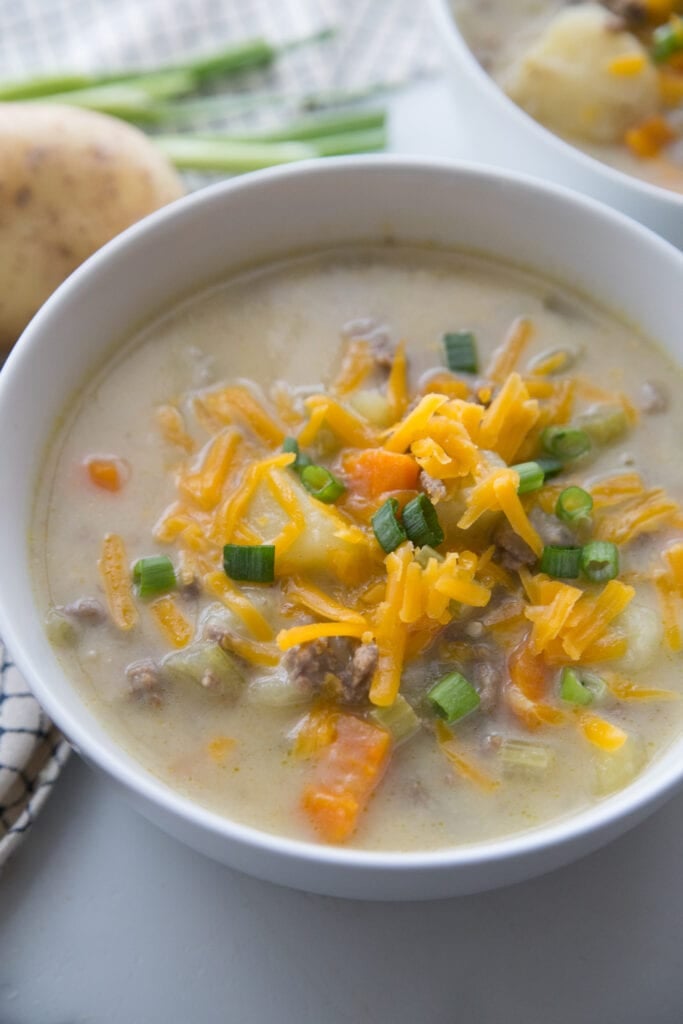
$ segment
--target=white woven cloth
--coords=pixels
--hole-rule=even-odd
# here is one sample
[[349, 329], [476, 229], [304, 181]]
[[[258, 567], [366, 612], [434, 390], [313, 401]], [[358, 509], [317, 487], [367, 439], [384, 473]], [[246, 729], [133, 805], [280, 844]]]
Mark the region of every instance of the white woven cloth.
[[[301, 39], [330, 28], [336, 30], [331, 41], [295, 48], [266, 70], [244, 75], [233, 89], [276, 92], [293, 98], [328, 91], [361, 91], [378, 86], [394, 87], [436, 69], [438, 48], [425, 4], [409, 0], [20, 0], [0, 0], [0, 79], [7, 81], [40, 73], [146, 67], [214, 52], [239, 41], [262, 36], [275, 45]], [[0, 679], [0, 869], [30, 827], [68, 755], [68, 747], [37, 704], [14, 665], [3, 657]], [[238, 120], [239, 127], [248, 122], [258, 127], [286, 116], [286, 108], [274, 113], [265, 105]], [[233, 115], [216, 119], [218, 123], [236, 123]], [[190, 184], [194, 187], [203, 183], [193, 175]]]

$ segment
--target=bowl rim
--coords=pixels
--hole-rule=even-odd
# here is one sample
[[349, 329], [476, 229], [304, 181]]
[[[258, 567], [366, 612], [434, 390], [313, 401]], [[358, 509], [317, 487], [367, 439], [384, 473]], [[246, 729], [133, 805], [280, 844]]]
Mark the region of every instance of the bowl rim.
[[440, 34], [454, 54], [469, 77], [486, 96], [502, 110], [513, 124], [519, 124], [534, 135], [539, 142], [556, 151], [560, 158], [585, 170], [603, 177], [605, 181], [626, 189], [632, 189], [634, 194], [661, 203], [683, 208], [683, 193], [657, 185], [621, 170], [591, 155], [542, 124], [512, 100], [479, 63], [461, 31], [449, 0], [429, 0], [434, 18], [440, 29]]
[[[378, 869], [412, 873], [441, 870], [450, 874], [469, 867], [483, 868], [543, 853], [618, 826], [628, 827], [629, 819], [640, 820], [683, 783], [683, 760], [650, 778], [647, 770], [631, 785], [578, 812], [570, 813], [523, 831], [485, 841], [416, 851], [382, 851], [334, 846], [282, 836], [228, 818], [179, 793], [134, 758], [102, 725], [106, 746], [91, 736], [82, 712], [93, 714], [74, 684], [69, 684], [80, 705], [77, 713], [63, 707], [49, 685], [50, 667], [34, 656], [19, 629], [15, 628], [11, 607], [11, 585], [0, 575], [0, 632], [13, 659], [44, 709], [84, 757], [102, 769], [126, 790], [215, 839], [298, 863], [336, 868], [352, 873]], [[8, 357], [0, 375], [0, 409], [4, 409], [16, 373], [23, 372], [23, 364], [30, 364], [55, 311], [69, 305], [90, 277], [106, 271], [107, 263], [134, 249], [140, 237], [163, 233], [169, 223], [176, 222], [176, 230], [201, 207], [220, 202], [223, 196], [267, 188], [281, 180], [383, 168], [385, 173], [447, 174], [458, 180], [482, 181], [495, 190], [503, 186], [540, 194], [539, 202], [554, 202], [581, 207], [608, 227], [629, 231], [635, 243], [660, 252], [668, 259], [678, 262], [683, 276], [683, 252], [645, 226], [601, 202], [560, 185], [540, 181], [532, 176], [466, 161], [384, 154], [329, 158], [270, 168], [211, 185], [172, 203], [125, 230], [84, 262], [53, 294], [35, 316]], [[27, 568], [27, 549], [18, 558], [17, 573]], [[54, 654], [55, 665], [67, 677]], [[106, 343], [100, 352], [107, 358]]]

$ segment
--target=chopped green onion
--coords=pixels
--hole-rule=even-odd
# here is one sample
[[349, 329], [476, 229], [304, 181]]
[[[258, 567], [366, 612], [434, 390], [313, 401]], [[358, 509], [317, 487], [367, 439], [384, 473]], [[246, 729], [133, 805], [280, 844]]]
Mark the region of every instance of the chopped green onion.
[[229, 578], [240, 581], [269, 583], [274, 581], [274, 571], [275, 549], [274, 545], [248, 545], [226, 544], [223, 550], [223, 557], [224, 571]]
[[563, 460], [570, 460], [578, 457], [588, 451], [592, 445], [589, 435], [582, 429], [569, 426], [551, 426], [545, 428], [541, 436], [541, 442], [544, 448], [550, 455]]
[[223, 696], [236, 697], [243, 687], [244, 678], [237, 665], [235, 659], [218, 644], [210, 642], [199, 642], [190, 645], [184, 649], [167, 655], [161, 663], [162, 673], [173, 683], [181, 685], [191, 682]]
[[509, 467], [519, 474], [518, 494], [522, 495], [538, 489], [544, 484], [544, 472], [537, 462], [526, 462]]
[[504, 774], [515, 774], [519, 772], [525, 773], [530, 772], [534, 773], [547, 771], [554, 762], [554, 751], [546, 745], [530, 741], [513, 739], [504, 739], [499, 748], [499, 755], [503, 765]]
[[165, 592], [175, 588], [176, 584], [176, 577], [174, 567], [167, 555], [149, 557], [138, 560], [133, 567], [133, 579], [138, 589], [140, 596], [144, 598]]
[[317, 500], [327, 504], [334, 503], [345, 491], [345, 487], [327, 468], [314, 464], [304, 465], [301, 471], [301, 479], [304, 486]]
[[570, 579], [578, 578], [582, 551], [581, 547], [559, 546], [545, 546], [540, 561], [540, 571], [555, 578]]
[[399, 745], [413, 736], [420, 729], [420, 719], [409, 703], [402, 695], [398, 694], [393, 704], [386, 707], [376, 707], [370, 714], [370, 718], [390, 733], [395, 745]]
[[630, 424], [626, 412], [622, 406], [607, 406], [593, 413], [588, 413], [580, 417], [578, 422], [594, 443], [601, 445], [605, 445], [619, 439], [628, 431]]
[[548, 457], [546, 458], [539, 458], [535, 460], [537, 465], [540, 467], [544, 474], [544, 479], [548, 479], [553, 477], [560, 473], [564, 468], [564, 464], [562, 460], [555, 458]]
[[562, 671], [560, 679], [560, 695], [563, 701], [577, 705], [587, 705], [592, 703], [594, 699], [593, 693], [584, 685], [578, 673], [575, 669], [566, 666]]
[[397, 517], [397, 513], [399, 506], [397, 499], [389, 498], [377, 511], [372, 518], [372, 525], [377, 541], [386, 553], [390, 553], [407, 540], [407, 534]]
[[480, 698], [476, 690], [461, 673], [454, 671], [443, 678], [429, 690], [426, 696], [435, 713], [449, 723], [459, 720], [479, 706]]
[[403, 510], [403, 522], [408, 538], [418, 547], [427, 545], [435, 549], [444, 542], [444, 534], [438, 519], [436, 509], [426, 494], [422, 493], [407, 503]]
[[428, 545], [424, 545], [416, 551], [414, 559], [423, 569], [427, 568], [428, 562], [433, 559], [440, 563], [446, 560], [443, 555]]
[[614, 579], [619, 574], [619, 554], [617, 546], [611, 542], [595, 541], [585, 545], [581, 552], [580, 566], [583, 573], [591, 582], [602, 582]]
[[285, 437], [282, 447], [283, 452], [290, 452], [295, 454], [295, 461], [288, 467], [299, 473], [305, 467], [311, 464], [311, 460], [309, 456], [301, 452], [297, 441], [294, 437]]
[[447, 333], [443, 336], [443, 341], [448, 369], [454, 372], [467, 372], [476, 373], [478, 369], [478, 362], [475, 335], [469, 331], [458, 331]]
[[683, 22], [679, 17], [675, 17], [667, 23], [659, 26], [654, 30], [652, 38], [651, 56], [655, 63], [663, 63], [683, 49]]
[[561, 492], [556, 503], [555, 512], [558, 518], [566, 523], [574, 523], [589, 518], [593, 507], [593, 501], [590, 494], [578, 486], [570, 486]]

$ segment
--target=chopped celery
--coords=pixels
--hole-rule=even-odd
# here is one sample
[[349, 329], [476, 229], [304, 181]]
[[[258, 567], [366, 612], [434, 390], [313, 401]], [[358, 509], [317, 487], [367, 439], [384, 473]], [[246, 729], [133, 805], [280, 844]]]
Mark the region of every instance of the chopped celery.
[[162, 674], [173, 684], [184, 685], [191, 681], [211, 692], [235, 699], [243, 688], [244, 678], [232, 656], [216, 643], [203, 641], [192, 644], [184, 649], [169, 654], [162, 661]]
[[514, 739], [503, 739], [499, 749], [499, 754], [505, 774], [526, 773], [539, 773], [547, 771], [554, 764], [555, 755], [553, 750], [549, 746], [531, 741]]
[[71, 647], [75, 645], [78, 639], [78, 632], [74, 624], [63, 612], [54, 607], [49, 609], [45, 619], [45, 627], [47, 636], [49, 641], [53, 646], [62, 647]]
[[374, 722], [388, 731], [391, 735], [395, 745], [399, 745], [412, 737], [420, 729], [420, 720], [410, 704], [400, 693], [392, 705], [385, 707], [377, 707], [369, 714]]

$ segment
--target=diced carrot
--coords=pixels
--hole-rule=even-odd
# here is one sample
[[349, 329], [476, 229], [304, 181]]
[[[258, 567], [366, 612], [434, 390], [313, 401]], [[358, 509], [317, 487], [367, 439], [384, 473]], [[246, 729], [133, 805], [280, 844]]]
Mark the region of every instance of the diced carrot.
[[344, 472], [348, 478], [349, 488], [368, 498], [377, 498], [387, 492], [399, 490], [411, 490], [416, 488], [420, 471], [417, 463], [412, 456], [379, 449], [370, 448], [346, 456], [343, 463]]
[[126, 479], [126, 468], [124, 463], [116, 457], [94, 456], [85, 460], [85, 465], [90, 481], [98, 488], [112, 492], [120, 491]]
[[386, 731], [352, 715], [344, 714], [338, 717], [336, 724], [336, 739], [322, 751], [315, 768], [313, 781], [306, 787], [302, 796], [302, 807], [316, 831], [328, 843], [341, 843], [348, 839], [356, 830], [360, 816], [381, 779], [388, 764], [391, 744], [389, 735]]

